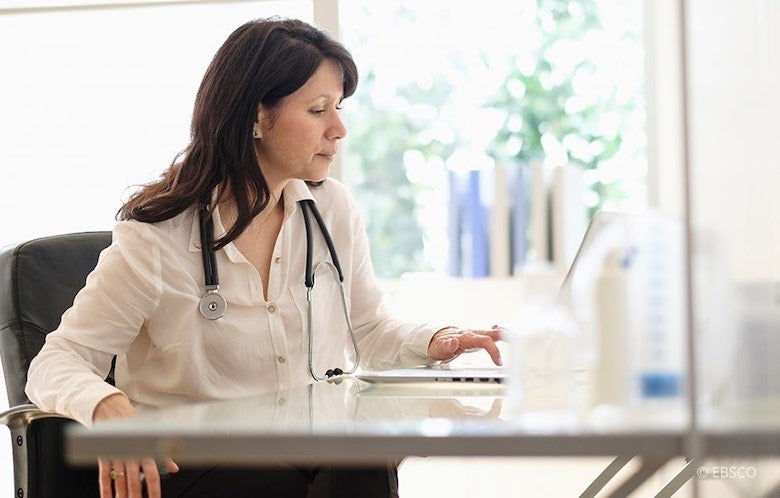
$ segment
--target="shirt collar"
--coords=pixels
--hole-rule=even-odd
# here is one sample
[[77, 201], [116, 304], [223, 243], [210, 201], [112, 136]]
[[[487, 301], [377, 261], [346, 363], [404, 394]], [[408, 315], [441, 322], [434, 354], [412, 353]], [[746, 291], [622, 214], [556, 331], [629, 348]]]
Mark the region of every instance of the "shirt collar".
[[305, 181], [295, 179], [288, 182], [283, 191], [285, 213], [284, 220], [286, 222], [288, 218], [294, 214], [298, 208], [298, 202], [302, 200], [315, 200], [311, 191]]
[[[298, 207], [298, 202], [306, 199], [315, 200], [306, 182], [301, 180], [293, 179], [283, 189], [285, 221], [297, 211]], [[199, 206], [195, 205], [188, 250], [191, 252], [201, 252], [199, 217]], [[212, 193], [213, 216], [214, 228], [214, 238], [217, 239], [225, 234], [226, 230], [222, 223], [218, 206], [215, 205], [217, 194], [216, 188]]]

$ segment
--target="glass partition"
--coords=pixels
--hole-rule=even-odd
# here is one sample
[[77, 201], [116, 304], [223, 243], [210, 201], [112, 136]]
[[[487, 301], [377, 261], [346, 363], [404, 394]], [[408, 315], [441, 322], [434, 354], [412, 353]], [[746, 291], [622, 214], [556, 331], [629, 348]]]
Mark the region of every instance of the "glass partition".
[[776, 122], [780, 112], [780, 36], [776, 33], [780, 22], [780, 5], [775, 2], [756, 0], [741, 2], [692, 0], [687, 3], [687, 49], [690, 223], [692, 228], [693, 303], [701, 434], [723, 437], [734, 432], [747, 438], [726, 443], [727, 449], [741, 448], [740, 454], [726, 456], [716, 454], [724, 445], [707, 444], [713, 451], [698, 469], [702, 497], [717, 484], [731, 490], [734, 496], [773, 496], [779, 492], [780, 420], [780, 278], [780, 205], [776, 199], [780, 182], [780, 164], [775, 145], [780, 128]]

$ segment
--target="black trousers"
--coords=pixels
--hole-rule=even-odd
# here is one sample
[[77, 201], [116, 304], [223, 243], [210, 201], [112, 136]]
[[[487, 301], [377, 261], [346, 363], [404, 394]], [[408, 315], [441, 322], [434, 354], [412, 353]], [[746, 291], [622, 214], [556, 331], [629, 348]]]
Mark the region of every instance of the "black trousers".
[[193, 469], [183, 468], [177, 473], [165, 476], [162, 481], [162, 498], [217, 498], [221, 497], [244, 498], [398, 498], [397, 464], [389, 464], [381, 467], [309, 467], [286, 465], [278, 465], [266, 468], [240, 468], [221, 466]]

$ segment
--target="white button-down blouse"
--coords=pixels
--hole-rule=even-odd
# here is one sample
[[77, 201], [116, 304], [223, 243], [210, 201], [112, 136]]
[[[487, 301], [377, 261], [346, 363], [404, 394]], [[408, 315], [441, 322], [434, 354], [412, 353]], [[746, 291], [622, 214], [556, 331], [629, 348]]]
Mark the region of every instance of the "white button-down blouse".
[[[441, 325], [403, 323], [389, 316], [382, 303], [382, 294], [374, 278], [365, 229], [356, 205], [340, 183], [331, 179], [311, 189], [303, 181], [291, 181], [284, 190], [284, 220], [274, 247], [266, 300], [259, 274], [231, 242], [216, 253], [222, 294], [229, 304], [225, 315], [216, 321], [205, 318], [197, 309], [204, 291], [204, 278], [197, 211], [195, 206], [169, 220], [152, 224], [133, 221], [119, 222], [114, 229], [112, 245], [102, 252], [97, 265], [56, 331], [49, 334], [41, 351], [30, 366], [27, 395], [43, 410], [61, 413], [89, 426], [96, 405], [107, 396], [122, 391], [135, 405], [162, 406], [205, 400], [235, 398], [312, 383], [308, 368], [308, 314], [304, 276], [306, 241], [304, 223], [297, 201], [313, 197], [332, 236], [343, 271], [348, 310], [358, 342], [362, 368], [375, 369], [426, 364], [428, 342]], [[353, 347], [344, 323], [341, 300], [333, 279], [319, 272], [315, 281], [312, 357], [319, 376], [328, 368], [352, 366]], [[314, 262], [331, 260], [324, 239], [313, 222]], [[103, 381], [116, 354], [116, 388]], [[215, 237], [225, 233], [217, 208], [214, 212]]]

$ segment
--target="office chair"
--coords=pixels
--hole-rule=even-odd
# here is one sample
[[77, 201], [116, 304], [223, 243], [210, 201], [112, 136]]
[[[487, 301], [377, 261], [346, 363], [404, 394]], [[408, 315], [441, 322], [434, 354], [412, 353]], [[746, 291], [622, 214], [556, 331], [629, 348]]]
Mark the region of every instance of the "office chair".
[[47, 237], [0, 249], [0, 358], [3, 368], [10, 409], [0, 414], [0, 422], [10, 428], [14, 471], [14, 494], [15, 498], [72, 497], [96, 496], [97, 470], [71, 467], [64, 460], [62, 438], [64, 426], [74, 421], [53, 414], [42, 412], [31, 404], [24, 391], [30, 362], [43, 346], [46, 334], [56, 329], [65, 310], [70, 307], [76, 294], [84, 285], [86, 277], [96, 264], [99, 253], [111, 243], [111, 232], [89, 232]]

